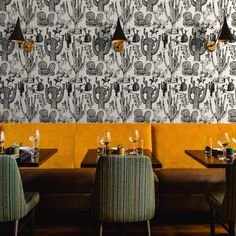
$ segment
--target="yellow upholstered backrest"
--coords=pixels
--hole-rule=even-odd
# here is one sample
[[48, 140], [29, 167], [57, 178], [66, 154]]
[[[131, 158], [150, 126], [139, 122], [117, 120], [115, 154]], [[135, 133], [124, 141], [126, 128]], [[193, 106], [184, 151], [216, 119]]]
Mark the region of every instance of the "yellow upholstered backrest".
[[58, 148], [58, 152], [42, 165], [41, 168], [74, 168], [74, 150], [75, 130], [76, 124], [47, 124], [40, 123], [36, 124], [4, 124], [1, 129], [4, 130], [6, 140], [5, 147], [9, 147], [14, 143], [18, 143], [22, 142], [24, 146], [30, 146], [32, 145], [29, 140], [29, 136], [35, 135], [36, 128], [40, 131], [40, 147], [49, 148]]
[[80, 168], [80, 164], [88, 149], [97, 147], [97, 137], [105, 132], [110, 131], [111, 135], [111, 142], [110, 147], [116, 146], [117, 144], [121, 144], [127, 148], [132, 148], [132, 144], [128, 139], [134, 132], [137, 128], [138, 131], [139, 129], [140, 137], [144, 139], [144, 148], [152, 150], [151, 133], [151, 124], [139, 124], [131, 123], [115, 124], [109, 123], [97, 124], [87, 123], [81, 124], [76, 124], [75, 150], [75, 164], [76, 168]]
[[[204, 168], [190, 157], [185, 154], [183, 150], [190, 149], [203, 149], [204, 145], [204, 136], [211, 136], [213, 139], [213, 146], [217, 148], [218, 135], [223, 132], [228, 132], [231, 137], [236, 137], [236, 124], [144, 124], [130, 123], [114, 124], [110, 123], [96, 124], [91, 123], [49, 124], [38, 123], [40, 124], [4, 124], [0, 125], [2, 131], [3, 129], [6, 137], [5, 148], [15, 143], [23, 142], [24, 147], [31, 145], [28, 137], [35, 134], [36, 129], [39, 129], [41, 138], [40, 143], [40, 147], [54, 148], [58, 148], [58, 153], [52, 156], [48, 161], [43, 164], [40, 168], [78, 168], [88, 149], [97, 147], [97, 136], [102, 134], [107, 131], [110, 131], [112, 140], [110, 147], [122, 144], [128, 148], [132, 148], [132, 145], [128, 139], [137, 128], [140, 132], [140, 137], [144, 139], [144, 148], [152, 149], [154, 153], [162, 163], [164, 168]], [[232, 146], [236, 149], [236, 145], [231, 142]]]
[[164, 168], [205, 168], [194, 160], [183, 152], [187, 149], [203, 149], [204, 145], [204, 137], [209, 136], [213, 138], [213, 147], [220, 147], [217, 143], [219, 138], [219, 134], [223, 132], [227, 132], [231, 137], [236, 136], [236, 125], [232, 124], [152, 124], [152, 143], [154, 153], [162, 163]]

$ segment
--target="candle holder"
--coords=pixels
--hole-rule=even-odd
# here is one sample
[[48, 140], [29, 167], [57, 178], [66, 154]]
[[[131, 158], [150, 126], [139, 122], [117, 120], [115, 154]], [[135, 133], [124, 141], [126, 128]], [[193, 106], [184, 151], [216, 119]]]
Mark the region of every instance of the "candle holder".
[[0, 154], [4, 154], [4, 141], [0, 141]]
[[3, 131], [1, 131], [0, 138], [0, 154], [4, 154], [4, 146], [5, 136]]

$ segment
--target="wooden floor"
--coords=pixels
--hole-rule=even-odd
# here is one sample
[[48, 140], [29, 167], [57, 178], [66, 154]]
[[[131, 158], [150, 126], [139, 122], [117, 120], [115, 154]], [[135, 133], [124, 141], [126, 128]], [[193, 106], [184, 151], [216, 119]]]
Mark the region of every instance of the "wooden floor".
[[[209, 225], [191, 225], [180, 224], [176, 225], [165, 225], [151, 226], [152, 236], [210, 236], [210, 232]], [[34, 236], [91, 236], [95, 236], [94, 232], [91, 226], [83, 227], [76, 226], [56, 225], [52, 226], [42, 225], [36, 228]], [[126, 236], [138, 236], [145, 235], [143, 227], [137, 226], [126, 227]], [[104, 236], [112, 236], [119, 235], [117, 228], [107, 226], [104, 230]], [[217, 226], [216, 231], [216, 235], [220, 236], [227, 235], [225, 231], [221, 227]]]
[[[198, 213], [200, 214], [172, 214], [166, 213], [168, 214], [163, 214], [156, 217], [151, 221], [151, 226], [152, 236], [210, 236], [209, 215]], [[42, 221], [36, 224], [35, 236], [95, 236], [95, 230], [94, 223], [91, 222], [91, 217], [85, 217], [78, 219], [77, 215], [70, 217], [64, 215], [64, 219], [59, 220], [52, 216], [48, 222], [48, 219], [46, 222]], [[133, 223], [131, 224], [126, 224], [125, 227], [126, 236], [141, 236], [145, 235], [146, 223]], [[122, 234], [119, 230], [123, 228], [118, 224], [114, 224], [108, 223], [104, 225], [104, 236], [121, 236]], [[226, 231], [218, 224], [216, 227], [216, 235], [219, 236], [227, 235]], [[51, 221], [51, 225], [47, 223]]]
[[[152, 236], [210, 236], [209, 215], [203, 214], [176, 214], [176, 215], [168, 213], [156, 216], [151, 222], [151, 228]], [[43, 215], [36, 218], [36, 220], [34, 236], [95, 236], [95, 228], [90, 216], [84, 216], [79, 218], [77, 214], [73, 215], [69, 214], [69, 215], [59, 213], [55, 215]], [[144, 223], [133, 223], [131, 224], [125, 224], [125, 236], [144, 236], [146, 224]], [[122, 236], [121, 230], [122, 228], [120, 224], [116, 224], [106, 223], [104, 226], [104, 236]], [[228, 235], [224, 229], [220, 225], [216, 225], [216, 236], [224, 236]], [[19, 236], [26, 236], [30, 235], [27, 231], [27, 227]], [[0, 233], [0, 236], [6, 236], [7, 234]]]

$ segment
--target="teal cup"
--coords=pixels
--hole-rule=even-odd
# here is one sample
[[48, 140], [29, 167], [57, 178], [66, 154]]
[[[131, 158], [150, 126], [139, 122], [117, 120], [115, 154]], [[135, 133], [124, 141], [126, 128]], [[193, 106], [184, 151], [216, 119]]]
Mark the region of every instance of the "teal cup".
[[226, 151], [226, 156], [233, 157], [234, 155], [234, 149], [232, 148], [227, 148]]

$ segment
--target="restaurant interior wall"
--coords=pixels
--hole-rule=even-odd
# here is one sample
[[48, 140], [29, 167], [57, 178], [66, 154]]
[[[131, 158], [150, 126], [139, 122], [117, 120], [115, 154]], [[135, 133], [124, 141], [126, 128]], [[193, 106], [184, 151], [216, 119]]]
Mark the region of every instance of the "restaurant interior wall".
[[[236, 1], [230, 0], [82, 0], [0, 0], [0, 122], [4, 123], [69, 122], [101, 122], [120, 123], [124, 122], [185, 123], [227, 123], [236, 122], [236, 100], [235, 89], [236, 61], [236, 44], [232, 42], [226, 45], [219, 43], [215, 52], [208, 52], [207, 47], [208, 40], [216, 40], [226, 14], [232, 33], [236, 32]], [[8, 40], [19, 15], [25, 39], [32, 40], [34, 44], [33, 51], [28, 53], [23, 51], [18, 44]], [[128, 41], [123, 53], [116, 53], [112, 48], [111, 39], [115, 29], [118, 15]]]

